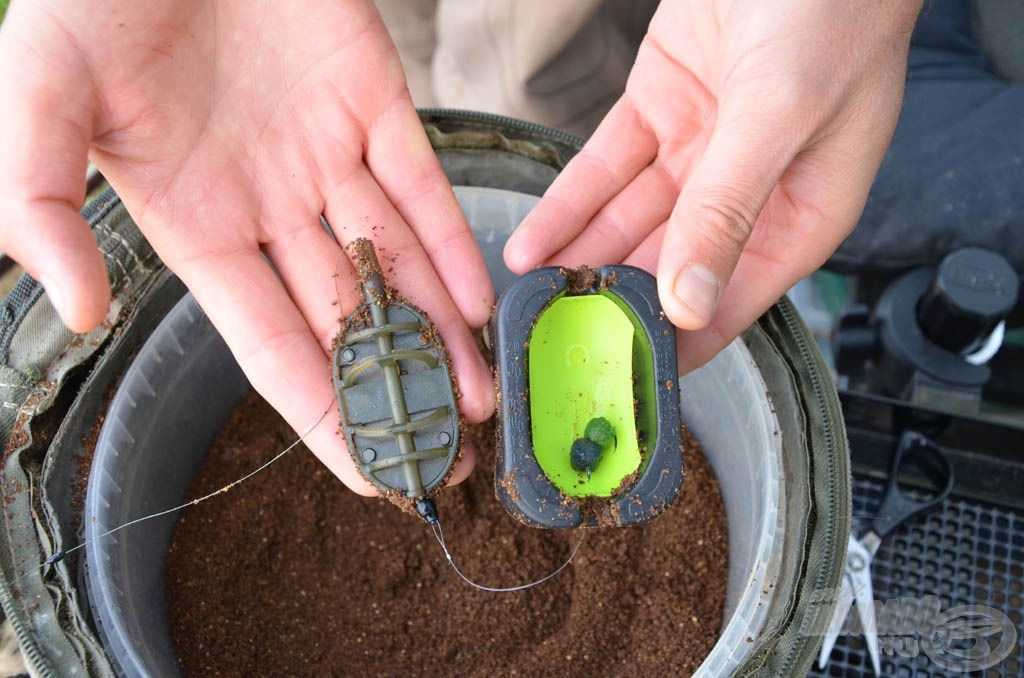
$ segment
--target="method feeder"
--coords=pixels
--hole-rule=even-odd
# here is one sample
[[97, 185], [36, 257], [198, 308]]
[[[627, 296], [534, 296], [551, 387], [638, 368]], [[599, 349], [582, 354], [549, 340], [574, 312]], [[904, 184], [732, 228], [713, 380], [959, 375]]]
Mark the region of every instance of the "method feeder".
[[458, 452], [460, 435], [456, 397], [445, 354], [435, 338], [437, 332], [423, 312], [397, 299], [386, 285], [371, 241], [361, 239], [351, 244], [352, 257], [362, 285], [363, 304], [347, 318], [333, 354], [333, 378], [347, 447], [363, 476], [387, 496], [395, 497], [396, 493], [414, 505], [418, 513], [432, 526], [439, 520], [431, 493], [446, 480]]

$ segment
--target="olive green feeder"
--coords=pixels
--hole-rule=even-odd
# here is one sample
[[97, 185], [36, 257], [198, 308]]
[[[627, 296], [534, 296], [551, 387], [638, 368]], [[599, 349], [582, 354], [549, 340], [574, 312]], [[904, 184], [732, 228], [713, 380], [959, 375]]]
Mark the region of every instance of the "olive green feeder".
[[364, 476], [385, 494], [397, 491], [409, 499], [422, 499], [444, 482], [456, 458], [460, 436], [456, 397], [443, 348], [438, 342], [435, 328], [420, 310], [397, 299], [384, 282], [372, 243], [361, 239], [352, 244], [352, 257], [362, 281], [363, 304], [347, 318], [333, 354], [333, 377], [343, 429], [350, 454]]

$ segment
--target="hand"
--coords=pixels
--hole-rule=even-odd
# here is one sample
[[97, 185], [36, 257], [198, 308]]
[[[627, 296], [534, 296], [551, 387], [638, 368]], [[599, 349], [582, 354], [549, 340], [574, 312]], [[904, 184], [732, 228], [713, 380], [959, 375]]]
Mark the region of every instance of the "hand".
[[[385, 270], [395, 261], [389, 282], [433, 317], [449, 350], [461, 390], [463, 416], [476, 423], [493, 410], [492, 380], [467, 327], [485, 324], [494, 295], [483, 261], [413, 108], [396, 51], [370, 0], [279, 2], [243, 0], [145, 2], [57, 0], [46, 3], [14, 2], [0, 33], [0, 245], [43, 284], [66, 324], [76, 332], [93, 328], [108, 311], [109, 290], [102, 258], [80, 215], [87, 155], [99, 166], [163, 260], [187, 284], [231, 348], [253, 385], [299, 431], [314, 421], [333, 398], [328, 354], [340, 319], [360, 301], [352, 265], [319, 221], [325, 214], [342, 246], [363, 235], [375, 240]], [[376, 492], [357, 472], [331, 416], [305, 442], [350, 488], [367, 495]], [[456, 471], [456, 480], [468, 474], [471, 461]]]
[[679, 332], [680, 368], [684, 373], [710, 359], [800, 279], [820, 266], [855, 226], [893, 131], [900, 107], [910, 35], [920, 2], [877, 3], [691, 0], [662, 2], [652, 21], [622, 96], [581, 151], [564, 170], [506, 246], [505, 261], [512, 270], [521, 273], [543, 263], [575, 266], [624, 261], [657, 274], [660, 300], [668, 317], [685, 332]]

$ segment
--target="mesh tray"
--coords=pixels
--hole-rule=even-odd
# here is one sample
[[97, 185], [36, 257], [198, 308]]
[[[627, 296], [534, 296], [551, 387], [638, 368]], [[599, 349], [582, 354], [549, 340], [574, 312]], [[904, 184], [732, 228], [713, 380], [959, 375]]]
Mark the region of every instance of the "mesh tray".
[[[1021, 511], [959, 498], [955, 494], [945, 502], [942, 508], [912, 521], [883, 541], [872, 567], [875, 600], [924, 597], [932, 594], [940, 599], [943, 611], [962, 605], [982, 605], [1003, 612], [1018, 631], [1017, 642], [1007, 657], [996, 665], [971, 674], [995, 677], [1021, 676], [1024, 671], [1024, 642], [1020, 639], [1024, 614], [1024, 515]], [[810, 676], [874, 676], [863, 636], [839, 636], [827, 666], [822, 670], [815, 665]], [[903, 657], [880, 644], [882, 675], [919, 678], [965, 674], [942, 668], [921, 651], [916, 657]], [[853, 517], [873, 515], [880, 501], [884, 485], [880, 482], [862, 477], [854, 481]]]

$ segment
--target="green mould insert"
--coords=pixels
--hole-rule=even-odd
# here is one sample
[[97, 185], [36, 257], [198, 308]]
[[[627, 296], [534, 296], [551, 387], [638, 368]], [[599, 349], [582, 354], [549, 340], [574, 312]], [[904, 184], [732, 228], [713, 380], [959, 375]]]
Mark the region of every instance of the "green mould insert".
[[507, 511], [523, 522], [542, 527], [574, 528], [582, 525], [635, 524], [655, 518], [671, 504], [681, 487], [683, 463], [674, 329], [661, 311], [654, 279], [642, 270], [626, 266], [607, 266], [599, 270], [540, 268], [520, 278], [502, 295], [490, 327], [499, 391], [496, 491]]
[[333, 375], [343, 429], [350, 454], [364, 476], [390, 498], [399, 502], [424, 499], [445, 480], [455, 460], [460, 435], [456, 398], [445, 355], [434, 327], [420, 310], [393, 297], [393, 292], [384, 284], [373, 246], [367, 239], [353, 242], [351, 256], [362, 282], [363, 304], [344, 321], [333, 355]]

